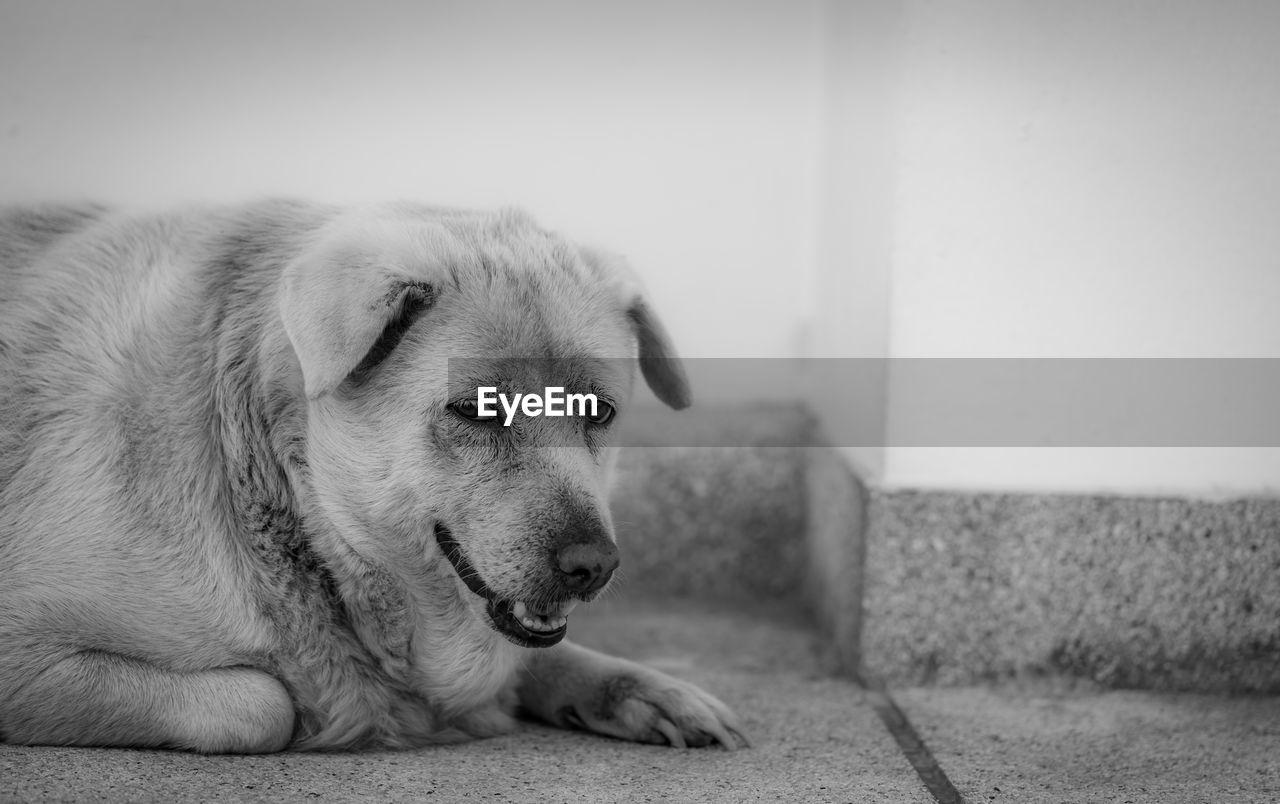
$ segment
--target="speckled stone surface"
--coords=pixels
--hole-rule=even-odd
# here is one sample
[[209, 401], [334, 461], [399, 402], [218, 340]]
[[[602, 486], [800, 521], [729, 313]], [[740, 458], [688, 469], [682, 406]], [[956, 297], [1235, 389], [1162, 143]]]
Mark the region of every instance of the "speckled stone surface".
[[1251, 499], [1222, 502], [1196, 500], [898, 492], [872, 494], [868, 531], [863, 653], [866, 668], [894, 684], [955, 684], [1029, 674], [1065, 673], [1117, 687], [1278, 692], [1280, 688], [1280, 499]]

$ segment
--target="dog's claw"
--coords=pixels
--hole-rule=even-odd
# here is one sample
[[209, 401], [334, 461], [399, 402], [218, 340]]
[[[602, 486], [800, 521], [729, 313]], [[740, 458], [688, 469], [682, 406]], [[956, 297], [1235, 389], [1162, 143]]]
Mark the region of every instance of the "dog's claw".
[[660, 718], [654, 726], [665, 738], [670, 746], [678, 748], [687, 748], [688, 746], [678, 728], [670, 721], [664, 718]]
[[694, 684], [633, 661], [603, 655], [568, 642], [560, 647], [533, 657], [534, 667], [526, 672], [525, 683], [520, 689], [521, 701], [529, 711], [555, 725], [583, 729], [621, 739], [684, 748], [719, 745], [728, 750], [750, 747], [736, 716], [721, 700]]
[[712, 729], [711, 734], [720, 745], [729, 750], [735, 750], [738, 746], [737, 732], [729, 728], [723, 727], [716, 727]]
[[[743, 736], [736, 718], [726, 705], [697, 686], [649, 669], [630, 683], [631, 693], [625, 700], [619, 701], [606, 727], [598, 730], [644, 741], [660, 741], [677, 748], [702, 747], [718, 744], [727, 750], [736, 750], [749, 746], [749, 741]], [[621, 725], [623, 734], [613, 730]]]

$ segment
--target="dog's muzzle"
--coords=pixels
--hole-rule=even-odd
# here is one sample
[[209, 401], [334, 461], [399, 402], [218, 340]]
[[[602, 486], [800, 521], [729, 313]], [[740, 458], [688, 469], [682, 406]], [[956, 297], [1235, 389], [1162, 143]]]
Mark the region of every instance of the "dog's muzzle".
[[435, 528], [435, 537], [443, 553], [467, 588], [487, 601], [486, 611], [491, 627], [511, 641], [523, 647], [549, 647], [561, 641], [567, 633], [567, 618], [579, 600], [570, 599], [554, 605], [550, 608], [538, 608], [524, 601], [514, 601], [501, 598], [488, 587], [466, 557], [461, 547], [447, 527], [437, 524]]

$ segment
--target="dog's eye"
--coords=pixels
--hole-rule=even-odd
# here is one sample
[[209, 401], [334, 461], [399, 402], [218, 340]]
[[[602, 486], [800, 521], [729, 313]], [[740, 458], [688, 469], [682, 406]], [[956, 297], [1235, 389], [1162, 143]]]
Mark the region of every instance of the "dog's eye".
[[450, 411], [456, 415], [468, 420], [478, 422], [489, 422], [497, 419], [498, 417], [496, 412], [480, 415], [478, 404], [475, 399], [465, 399], [452, 403], [447, 406]]
[[596, 426], [602, 426], [609, 423], [615, 415], [616, 411], [614, 407], [608, 403], [602, 400], [598, 400], [596, 406], [595, 415], [588, 414], [586, 417], [589, 423]]

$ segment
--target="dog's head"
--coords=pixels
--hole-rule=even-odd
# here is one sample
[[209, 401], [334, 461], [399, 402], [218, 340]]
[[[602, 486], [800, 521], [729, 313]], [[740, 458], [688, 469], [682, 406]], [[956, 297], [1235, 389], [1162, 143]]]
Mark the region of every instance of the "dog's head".
[[[606, 498], [611, 463], [610, 433], [631, 395], [636, 366], [656, 395], [675, 409], [689, 405], [689, 386], [665, 332], [627, 268], [612, 257], [572, 245], [540, 229], [520, 213], [485, 214], [399, 208], [332, 221], [283, 273], [279, 310], [297, 361], [307, 401], [307, 456], [313, 501], [350, 550], [398, 575], [428, 600], [447, 572], [449, 593], [466, 597], [472, 610], [510, 640], [525, 646], [551, 646], [565, 635], [567, 614], [578, 601], [593, 599], [608, 582], [619, 560]], [[516, 392], [539, 396], [512, 410]], [[546, 402], [570, 415], [547, 415]]]

